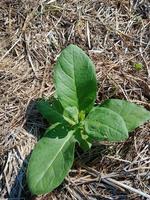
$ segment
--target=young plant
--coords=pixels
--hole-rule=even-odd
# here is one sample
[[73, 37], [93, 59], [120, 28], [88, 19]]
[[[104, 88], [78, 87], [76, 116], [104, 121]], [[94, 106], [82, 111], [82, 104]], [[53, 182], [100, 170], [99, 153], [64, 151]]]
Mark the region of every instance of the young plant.
[[27, 180], [30, 191], [34, 194], [42, 194], [50, 192], [60, 185], [69, 171], [74, 161], [74, 157], [75, 143], [77, 142], [84, 151], [90, 148], [93, 140], [107, 141], [111, 141], [115, 142], [124, 141], [128, 138], [128, 132], [130, 132], [150, 119], [150, 112], [142, 107], [124, 100], [114, 99], [105, 100], [101, 105], [93, 106], [96, 98], [96, 77], [95, 68], [89, 57], [78, 47], [74, 45], [70, 45], [65, 49], [64, 49], [58, 59], [54, 68], [54, 82], [56, 90], [56, 97], [52, 101], [48, 100], [40, 100], [37, 105], [38, 109], [43, 116], [51, 125], [46, 131], [45, 135], [40, 139], [32, 153], [27, 170]]

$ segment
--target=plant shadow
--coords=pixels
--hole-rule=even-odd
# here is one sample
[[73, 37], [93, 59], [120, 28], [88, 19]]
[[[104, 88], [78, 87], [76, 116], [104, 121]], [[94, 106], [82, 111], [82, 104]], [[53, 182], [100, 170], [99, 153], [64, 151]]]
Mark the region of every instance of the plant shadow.
[[[27, 107], [25, 115], [25, 122], [23, 127], [26, 131], [29, 134], [33, 135], [38, 140], [43, 136], [46, 129], [47, 126], [48, 128], [48, 124], [46, 120], [44, 120], [40, 113], [38, 111], [36, 107], [36, 105], [39, 100], [40, 99], [36, 99], [30, 101]], [[4, 197], [8, 199], [23, 200], [30, 200], [34, 199], [34, 197], [30, 192], [27, 186], [26, 179], [26, 172], [28, 164], [28, 161], [31, 155], [32, 151], [25, 157], [25, 158], [20, 168], [14, 181], [14, 183], [10, 189], [10, 192]]]
[[34, 136], [38, 139], [42, 137], [46, 129], [47, 126], [48, 128], [48, 122], [44, 119], [43, 118], [41, 114], [39, 112], [37, 108], [37, 102], [41, 99], [37, 98], [39, 99], [31, 100], [27, 108], [25, 115], [25, 122], [23, 127], [28, 133], [33, 135]]

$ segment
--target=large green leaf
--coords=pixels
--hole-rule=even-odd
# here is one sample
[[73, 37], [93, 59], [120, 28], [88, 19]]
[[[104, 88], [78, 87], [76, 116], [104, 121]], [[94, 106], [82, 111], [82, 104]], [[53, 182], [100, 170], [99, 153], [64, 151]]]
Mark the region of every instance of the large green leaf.
[[[50, 102], [53, 108], [54, 109], [61, 114], [63, 114], [64, 109], [56, 96], [56, 98], [54, 97], [51, 97], [50, 100]], [[55, 96], [55, 94], [53, 95]]]
[[143, 107], [130, 102], [124, 100], [114, 99], [108, 99], [110, 100], [106, 100], [101, 106], [112, 110], [113, 111], [119, 114], [124, 120], [126, 124], [128, 131], [132, 131], [139, 126], [143, 124], [147, 121], [150, 120], [150, 112], [148, 111]]
[[37, 144], [35, 148], [32, 153], [29, 163], [27, 171], [27, 180], [30, 191], [34, 194], [42, 194], [50, 192], [58, 186], [59, 186], [67, 174], [73, 163], [74, 157], [74, 152], [75, 142], [73, 134], [73, 131], [70, 131], [66, 129], [63, 125], [59, 124], [55, 124], [47, 130], [46, 134]]
[[78, 47], [74, 45], [70, 45], [62, 51], [60, 56], [59, 57], [55, 66], [54, 75], [54, 80], [56, 89], [56, 93], [61, 103], [64, 108], [67, 107], [73, 106], [77, 107], [79, 111], [84, 110], [87, 112], [92, 108], [96, 97], [96, 77], [95, 68], [92, 62], [88, 56]]
[[121, 116], [109, 109], [102, 107], [95, 107], [89, 114], [86, 119], [85, 122], [85, 129], [86, 131], [89, 136], [99, 140], [118, 141], [123, 141], [127, 139], [128, 137], [128, 131], [126, 127], [125, 123]]
[[57, 102], [57, 101], [52, 102], [52, 103], [47, 100], [42, 99], [38, 101], [37, 104], [37, 108], [38, 110], [47, 121], [51, 123], [62, 122], [64, 121], [64, 119], [61, 113], [59, 113], [57, 107], [56, 107], [58, 103]]

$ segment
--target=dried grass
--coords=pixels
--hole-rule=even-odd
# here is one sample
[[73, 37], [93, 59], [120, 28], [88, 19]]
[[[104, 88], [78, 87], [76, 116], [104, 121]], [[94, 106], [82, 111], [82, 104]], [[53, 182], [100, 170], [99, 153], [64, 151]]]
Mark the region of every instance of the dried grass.
[[[99, 103], [105, 99], [113, 97], [126, 99], [144, 106], [150, 110], [150, 70], [149, 66], [150, 62], [149, 40], [150, 36], [150, 4], [148, 0], [136, 0], [132, 1], [108, 0], [65, 1], [45, 0], [38, 1], [28, 0], [1, 0], [0, 5], [0, 156], [0, 187], [1, 199], [5, 198], [8, 199], [14, 198], [19, 199], [86, 199], [90, 200], [103, 199], [148, 199], [146, 195], [150, 194], [150, 156], [149, 152], [150, 128], [150, 124], [148, 123], [137, 129], [125, 143], [109, 144], [111, 143], [96, 143], [90, 152], [84, 153], [77, 149], [75, 162], [68, 176], [60, 187], [50, 194], [37, 197], [32, 197], [25, 183], [25, 173], [29, 155], [41, 133], [45, 130], [46, 125], [37, 112], [35, 106], [36, 99], [40, 97], [46, 97], [52, 95], [54, 90], [52, 80], [52, 75], [53, 65], [62, 48], [70, 43], [74, 43], [86, 50], [95, 62], [99, 87], [97, 101]], [[142, 63], [143, 67], [139, 72], [134, 67], [135, 63]]]

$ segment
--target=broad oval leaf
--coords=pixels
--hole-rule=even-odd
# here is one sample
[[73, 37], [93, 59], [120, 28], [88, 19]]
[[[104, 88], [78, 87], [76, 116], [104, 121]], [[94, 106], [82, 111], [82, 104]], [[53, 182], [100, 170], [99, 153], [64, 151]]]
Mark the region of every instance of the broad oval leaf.
[[55, 124], [47, 130], [46, 134], [37, 144], [35, 148], [32, 153], [29, 163], [27, 171], [27, 181], [31, 192], [38, 195], [50, 192], [58, 186], [59, 186], [67, 174], [73, 163], [74, 157], [74, 152], [75, 142], [73, 134], [73, 131], [70, 131], [66, 129], [60, 124]]
[[63, 122], [65, 121], [61, 113], [57, 111], [59, 110], [57, 108], [58, 106], [56, 108], [57, 103], [59, 105], [57, 101], [52, 102], [52, 103], [47, 100], [42, 99], [38, 101], [37, 104], [37, 108], [38, 110], [47, 121], [51, 123]]
[[134, 129], [143, 124], [147, 121], [150, 120], [150, 112], [148, 111], [143, 107], [127, 101], [126, 100], [112, 99], [108, 99], [110, 100], [106, 100], [101, 106], [109, 109], [119, 114], [124, 120], [126, 124], [127, 128], [129, 132], [133, 131]]
[[50, 98], [50, 102], [52, 105], [53, 109], [55, 109], [58, 113], [63, 114], [64, 109], [59, 101], [57, 97], [56, 98], [54, 93], [54, 97], [52, 97]]
[[126, 127], [125, 123], [121, 116], [109, 109], [101, 107], [95, 107], [88, 115], [85, 121], [85, 129], [87, 133], [89, 136], [99, 140], [118, 141], [123, 141], [127, 139], [128, 137], [128, 131]]
[[68, 107], [73, 106], [77, 107], [79, 111], [84, 110], [87, 112], [93, 107], [94, 102], [96, 98], [96, 76], [95, 69], [94, 65], [89, 57], [85, 54], [83, 50], [76, 46], [71, 44], [61, 52], [61, 54], [57, 60], [57, 62], [54, 69], [54, 80], [56, 91], [57, 96], [61, 103], [64, 108]]

